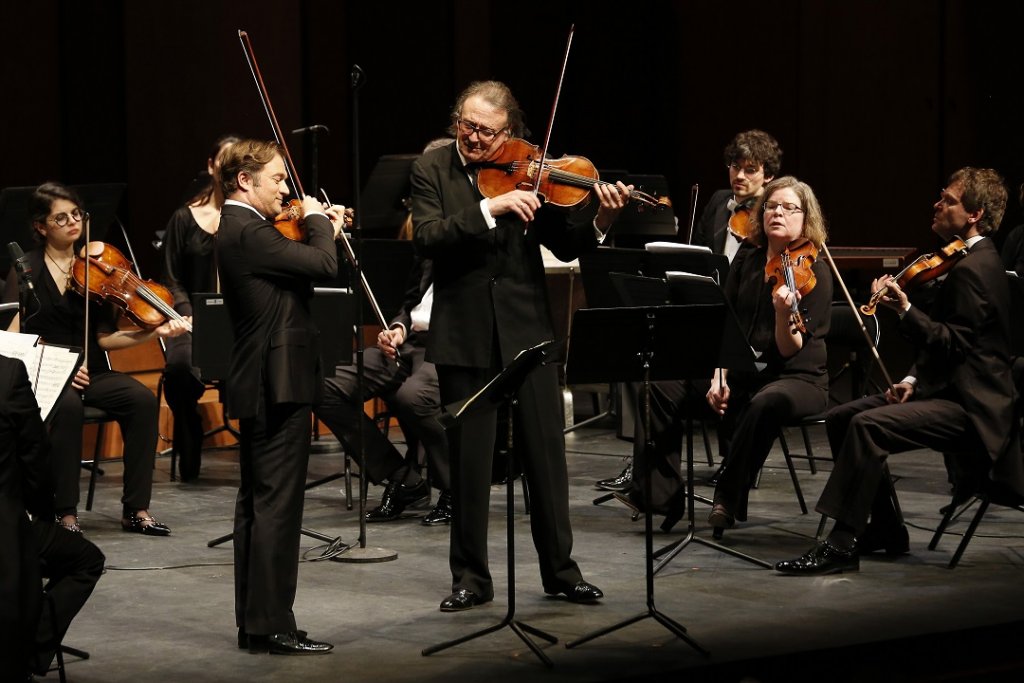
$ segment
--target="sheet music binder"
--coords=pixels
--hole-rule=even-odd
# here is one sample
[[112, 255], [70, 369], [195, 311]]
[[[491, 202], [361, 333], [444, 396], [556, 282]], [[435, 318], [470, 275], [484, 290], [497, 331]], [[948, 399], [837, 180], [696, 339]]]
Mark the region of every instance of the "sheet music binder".
[[45, 422], [49, 420], [53, 409], [60, 397], [71, 383], [78, 369], [82, 364], [83, 352], [81, 348], [52, 344], [44, 344], [38, 335], [0, 331], [0, 353], [8, 357], [20, 360], [25, 365], [34, 394], [39, 405], [41, 418]]

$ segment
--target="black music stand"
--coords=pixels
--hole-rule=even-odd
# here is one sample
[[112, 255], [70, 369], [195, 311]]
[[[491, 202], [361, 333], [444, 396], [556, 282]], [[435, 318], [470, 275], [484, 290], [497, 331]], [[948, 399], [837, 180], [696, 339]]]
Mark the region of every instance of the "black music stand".
[[521, 351], [509, 365], [476, 394], [461, 403], [445, 407], [445, 412], [438, 419], [446, 430], [460, 428], [466, 418], [485, 412], [498, 411], [503, 408], [507, 415], [507, 457], [506, 490], [508, 605], [506, 615], [499, 623], [458, 638], [425, 648], [421, 655], [426, 656], [499, 630], [508, 626], [548, 668], [554, 666], [551, 661], [530, 638], [527, 632], [552, 644], [557, 643], [557, 638], [541, 630], [515, 619], [515, 556], [514, 533], [514, 484], [513, 417], [516, 394], [525, 378], [543, 362], [552, 360], [553, 352], [561, 342], [551, 340]]
[[[572, 338], [602, 338], [602, 345], [572, 345], [567, 364], [567, 377], [574, 382], [641, 382], [641, 397], [647, 437], [645, 448], [645, 465], [649, 470], [645, 475], [645, 554], [646, 610], [621, 622], [598, 630], [566, 644], [569, 649], [647, 618], [652, 618], [703, 655], [709, 656], [708, 652], [687, 634], [686, 628], [657, 609], [654, 597], [653, 515], [650, 508], [653, 443], [650, 426], [650, 384], [652, 380], [676, 380], [710, 376], [715, 368], [753, 369], [753, 354], [748, 350], [746, 357], [722, 357], [724, 336], [741, 333], [726, 305], [714, 305], [665, 306], [607, 309], [586, 309], [578, 311], [573, 323]], [[692, 537], [693, 514], [692, 432], [688, 439], [687, 485], [689, 496], [689, 523]], [[685, 344], [689, 332], [696, 329], [702, 330], [699, 343]], [[731, 549], [722, 548], [725, 552], [734, 553]]]

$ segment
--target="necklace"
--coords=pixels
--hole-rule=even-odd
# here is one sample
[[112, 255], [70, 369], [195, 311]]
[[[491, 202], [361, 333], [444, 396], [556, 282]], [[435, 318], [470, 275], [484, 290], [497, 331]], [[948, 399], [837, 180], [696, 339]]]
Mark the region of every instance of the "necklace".
[[44, 255], [53, 265], [58, 271], [64, 275], [65, 285], [65, 289], [70, 286], [71, 272], [73, 261], [73, 257], [68, 263], [67, 268], [62, 268], [50, 254], [48, 250], [44, 250]]

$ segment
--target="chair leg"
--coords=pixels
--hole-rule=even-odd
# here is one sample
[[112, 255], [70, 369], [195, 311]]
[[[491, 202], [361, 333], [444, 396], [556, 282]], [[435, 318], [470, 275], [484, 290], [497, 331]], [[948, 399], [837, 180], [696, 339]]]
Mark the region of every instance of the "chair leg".
[[801, 424], [800, 427], [803, 438], [811, 474], [816, 474], [817, 472], [815, 458], [806, 425]]
[[802, 514], [807, 514], [808, 510], [791, 456], [788, 451], [788, 449], [784, 449], [784, 456], [791, 478]]
[[101, 447], [105, 433], [106, 423], [102, 422], [97, 424], [97, 433], [93, 456], [93, 460], [90, 469], [90, 478], [87, 496], [86, 510], [91, 512], [93, 504], [97, 475], [99, 471], [99, 463]]
[[708, 466], [714, 466], [714, 461], [711, 449], [708, 431], [706, 423], [702, 420], [700, 422], [703, 440], [706, 456]]
[[988, 496], [981, 496], [979, 508], [971, 522], [949, 564], [948, 568], [953, 569], [957, 566], [980, 522], [987, 510], [990, 503]]
[[525, 514], [529, 516], [531, 509], [531, 503], [528, 483], [525, 474], [520, 476], [524, 502]]
[[348, 452], [344, 451], [344, 474], [346, 498], [346, 510], [353, 510], [352, 489], [352, 481], [351, 458]]
[[815, 536], [815, 540], [821, 540], [828, 519], [827, 515], [822, 514], [818, 526]]

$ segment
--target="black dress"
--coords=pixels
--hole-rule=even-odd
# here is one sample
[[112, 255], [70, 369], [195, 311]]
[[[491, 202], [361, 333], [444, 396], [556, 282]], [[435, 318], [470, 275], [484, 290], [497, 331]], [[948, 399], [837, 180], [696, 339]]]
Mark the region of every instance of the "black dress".
[[[183, 206], [174, 213], [168, 223], [164, 240], [164, 269], [162, 282], [173, 294], [175, 311], [184, 316], [192, 316], [191, 297], [194, 293], [216, 291], [215, 236], [201, 229], [188, 206]], [[203, 430], [197, 404], [205, 390], [199, 371], [192, 364], [192, 339], [188, 334], [166, 340], [166, 359], [164, 375], [164, 393], [174, 418], [173, 445], [179, 457], [181, 480], [188, 481], [198, 477], [201, 461]]]

